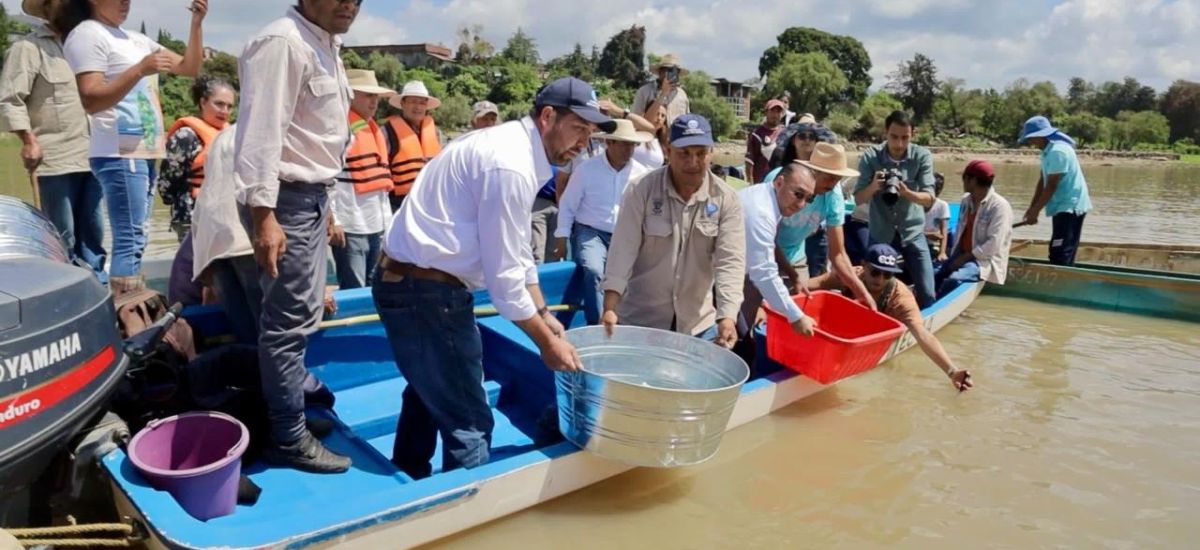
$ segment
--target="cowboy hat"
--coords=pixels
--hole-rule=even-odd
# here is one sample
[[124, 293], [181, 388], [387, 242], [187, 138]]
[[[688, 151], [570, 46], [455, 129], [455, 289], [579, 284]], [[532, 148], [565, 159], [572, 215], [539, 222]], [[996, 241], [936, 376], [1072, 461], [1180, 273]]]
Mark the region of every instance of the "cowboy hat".
[[687, 69], [682, 68], [680, 58], [676, 55], [671, 53], [667, 53], [656, 63], [651, 65], [650, 70], [651, 73], [657, 74], [661, 68], [675, 67], [679, 69], [680, 76], [684, 75], [688, 73]]
[[347, 69], [346, 73], [351, 89], [357, 92], [386, 96], [396, 95], [396, 91], [383, 87], [379, 86], [374, 71], [357, 69]]
[[430, 110], [435, 109], [442, 104], [440, 100], [430, 95], [426, 86], [421, 80], [414, 80], [406, 82], [400, 94], [389, 98], [389, 104], [396, 108], [402, 108], [402, 100], [406, 97], [422, 97], [428, 99], [427, 108]]
[[841, 144], [832, 144], [821, 142], [816, 144], [809, 161], [798, 160], [794, 161], [813, 170], [842, 177], [858, 177], [861, 173], [848, 167], [845, 150]]
[[640, 131], [636, 131], [632, 122], [624, 119], [617, 119], [614, 130], [610, 133], [599, 132], [592, 134], [592, 138], [635, 143], [641, 144], [653, 140], [654, 136], [648, 132]]
[[22, 0], [22, 11], [31, 16], [43, 19], [47, 19], [47, 15], [45, 12], [45, 8], [46, 0]]

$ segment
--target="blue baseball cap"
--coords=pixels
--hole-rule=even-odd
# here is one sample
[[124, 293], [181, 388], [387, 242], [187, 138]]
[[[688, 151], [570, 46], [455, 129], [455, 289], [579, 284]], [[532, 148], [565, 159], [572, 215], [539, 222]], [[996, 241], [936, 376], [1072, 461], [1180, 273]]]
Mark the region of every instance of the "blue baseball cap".
[[865, 259], [869, 265], [881, 271], [896, 273], [903, 273], [902, 263], [903, 258], [893, 247], [887, 244], [876, 244], [870, 246], [867, 251]]
[[685, 114], [676, 118], [671, 126], [670, 135], [670, 143], [671, 147], [704, 146], [714, 146], [710, 122], [704, 117], [697, 114]]
[[569, 108], [572, 112], [587, 121], [596, 124], [602, 132], [611, 133], [616, 127], [616, 123], [602, 112], [599, 107], [597, 94], [591, 85], [584, 81], [573, 77], [564, 77], [553, 81], [545, 85], [538, 93], [534, 101], [534, 105], [539, 108], [545, 106]]

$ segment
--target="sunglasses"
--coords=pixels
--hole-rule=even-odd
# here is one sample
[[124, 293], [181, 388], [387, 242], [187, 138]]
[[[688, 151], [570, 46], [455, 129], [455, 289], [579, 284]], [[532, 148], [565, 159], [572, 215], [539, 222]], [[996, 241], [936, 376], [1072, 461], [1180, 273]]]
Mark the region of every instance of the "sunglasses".
[[795, 139], [801, 141], [814, 141], [812, 142], [818, 141], [817, 135], [813, 133], [803, 133], [795, 135]]
[[894, 273], [877, 269], [878, 268], [871, 267], [869, 270], [870, 275], [875, 278], [882, 278], [885, 280], [889, 280], [894, 277]]
[[815, 193], [808, 193], [802, 190], [789, 190], [792, 195], [799, 201], [804, 202], [810, 202], [815, 197]]

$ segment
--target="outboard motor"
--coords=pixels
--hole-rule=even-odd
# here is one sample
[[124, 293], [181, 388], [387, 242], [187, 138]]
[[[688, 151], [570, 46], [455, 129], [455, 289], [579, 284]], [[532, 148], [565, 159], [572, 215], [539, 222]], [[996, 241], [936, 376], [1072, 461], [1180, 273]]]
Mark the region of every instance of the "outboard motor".
[[89, 270], [72, 264], [58, 231], [42, 213], [14, 198], [0, 195], [0, 518], [4, 517], [10, 498], [37, 478], [52, 458], [78, 431], [84, 429], [103, 408], [127, 366], [110, 293]]

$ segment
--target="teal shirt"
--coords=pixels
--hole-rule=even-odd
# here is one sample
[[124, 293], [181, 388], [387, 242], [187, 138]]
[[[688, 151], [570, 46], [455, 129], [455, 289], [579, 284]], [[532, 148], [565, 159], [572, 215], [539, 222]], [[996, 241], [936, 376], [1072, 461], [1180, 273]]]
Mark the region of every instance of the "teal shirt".
[[[845, 215], [843, 194], [840, 182], [833, 189], [816, 197], [797, 213], [780, 220], [776, 238], [776, 242], [790, 263], [796, 265], [806, 260], [805, 240], [819, 229], [823, 222], [828, 227], [843, 225]], [[777, 168], [767, 175], [764, 182], [772, 182], [781, 168]]]
[[1061, 213], [1085, 214], [1092, 209], [1088, 188], [1074, 149], [1070, 144], [1060, 141], [1051, 141], [1041, 153], [1041, 163], [1043, 182], [1047, 181], [1050, 175], [1062, 174], [1055, 192], [1045, 207], [1046, 216], [1052, 216]]
[[[904, 175], [907, 186], [914, 191], [934, 194], [935, 186], [932, 154], [924, 147], [910, 144], [906, 156], [899, 160], [892, 159], [886, 150], [886, 142], [866, 149], [860, 157], [858, 169], [860, 173], [855, 192], [865, 188], [870, 185], [875, 173], [886, 168], [898, 168]], [[925, 211], [920, 205], [901, 199], [889, 207], [882, 200], [882, 194], [875, 194], [870, 203], [869, 224], [871, 239], [877, 242], [891, 244], [898, 233], [902, 243], [914, 242], [923, 237]]]

